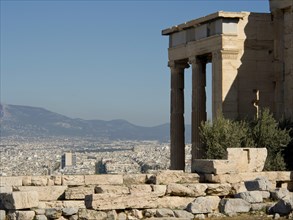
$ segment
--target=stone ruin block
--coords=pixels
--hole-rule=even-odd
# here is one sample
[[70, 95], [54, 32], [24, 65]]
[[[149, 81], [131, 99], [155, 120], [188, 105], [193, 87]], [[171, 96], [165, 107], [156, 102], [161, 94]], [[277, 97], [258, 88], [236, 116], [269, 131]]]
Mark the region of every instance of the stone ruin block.
[[263, 177], [259, 177], [261, 178], [257, 178], [254, 180], [250, 181], [246, 181], [244, 182], [245, 186], [248, 191], [258, 191], [256, 190], [264, 191], [268, 191], [274, 188], [273, 187], [272, 183], [268, 180], [270, 179]]
[[263, 170], [264, 166], [267, 156], [267, 149], [265, 148], [227, 148], [228, 158], [228, 160], [236, 166], [236, 169], [238, 173], [247, 172], [260, 172]]
[[117, 175], [105, 174], [103, 175], [85, 175], [85, 185], [122, 185], [123, 183], [123, 175]]
[[85, 176], [83, 175], [63, 175], [62, 178], [62, 185], [73, 186], [78, 186], [85, 185]]
[[149, 194], [120, 195], [110, 194], [97, 194], [87, 195], [85, 198], [85, 204], [88, 209], [102, 210], [125, 209], [147, 209], [160, 208], [181, 209], [185, 209], [188, 204], [195, 199], [192, 197], [187, 197], [169, 196], [159, 197], [156, 195], [151, 193]]
[[85, 196], [85, 195], [89, 195], [94, 193], [94, 186], [79, 186], [75, 187], [71, 187], [66, 189], [65, 192], [65, 199], [68, 200], [84, 200]]
[[65, 190], [67, 189], [67, 186], [18, 186], [20, 187], [15, 187], [15, 191], [27, 192], [34, 191], [38, 192], [38, 197], [40, 201], [53, 201], [63, 199], [64, 197]]
[[100, 193], [107, 194], [105, 193], [110, 194], [121, 195], [130, 194], [130, 191], [128, 187], [127, 186], [113, 185], [98, 185], [97, 187], [96, 185], [94, 190], [96, 194], [102, 194]]
[[186, 173], [181, 170], [182, 171], [176, 170], [166, 170], [162, 171], [159, 171], [155, 176], [155, 183], [161, 185], [167, 185], [173, 183], [178, 183], [182, 184], [186, 183], [186, 184], [190, 183], [190, 184], [194, 183], [198, 183], [200, 178], [198, 174], [192, 173]]
[[220, 174], [233, 173], [237, 173], [237, 169], [236, 169], [235, 165], [228, 160], [221, 160], [203, 159], [196, 159], [194, 160], [193, 161], [192, 168], [192, 172], [201, 173], [208, 174], [206, 173], [213, 174]]
[[220, 203], [219, 208], [221, 213], [228, 214], [240, 213], [244, 213], [249, 212], [251, 208], [251, 204], [248, 202], [240, 198], [225, 198], [220, 201]]
[[189, 203], [186, 209], [188, 211], [194, 214], [209, 213], [211, 213], [217, 211], [219, 206], [220, 198], [217, 196], [208, 196], [204, 197], [200, 197], [196, 198], [193, 202]]
[[0, 184], [1, 188], [3, 186], [22, 186], [22, 177], [17, 176], [13, 176], [9, 177], [0, 176]]
[[2, 194], [2, 202], [5, 209], [14, 210], [22, 209], [26, 209], [30, 208], [37, 207], [39, 203], [38, 194], [36, 191], [31, 191], [29, 192], [15, 192]]
[[126, 174], [124, 175], [123, 176], [123, 181], [124, 185], [143, 184], [145, 184], [147, 180], [147, 175], [145, 174]]
[[197, 159], [193, 160], [192, 168], [192, 172], [207, 174], [228, 174], [248, 172], [260, 172], [263, 170], [265, 162], [267, 155], [267, 148], [227, 148], [227, 158], [228, 159], [224, 160]]
[[250, 203], [262, 203], [263, 201], [263, 196], [261, 191], [249, 191], [245, 192], [242, 192], [235, 195], [235, 198], [240, 198]]
[[230, 184], [238, 183], [246, 181], [251, 181], [252, 179], [263, 178], [267, 178], [273, 185], [278, 181], [282, 182], [286, 182], [291, 181], [292, 175], [293, 172], [287, 171], [280, 171], [276, 172], [272, 171], [267, 171], [269, 172], [257, 172], [229, 174], [204, 174], [204, 181], [214, 183], [232, 183]]

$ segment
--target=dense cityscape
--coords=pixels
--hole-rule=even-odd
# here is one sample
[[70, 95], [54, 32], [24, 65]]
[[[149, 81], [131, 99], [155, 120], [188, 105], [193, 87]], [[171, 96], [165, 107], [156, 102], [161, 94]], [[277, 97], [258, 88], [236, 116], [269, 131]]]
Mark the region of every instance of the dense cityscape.
[[[152, 170], [168, 169], [170, 164], [169, 153], [170, 155], [169, 143], [161, 143], [157, 141], [115, 141], [94, 139], [70, 138], [28, 138], [14, 137], [1, 137], [0, 160], [1, 176], [43, 175], [70, 174], [84, 174], [107, 173], [145, 173]], [[190, 145], [187, 145], [186, 156], [187, 166], [186, 170], [190, 169]]]

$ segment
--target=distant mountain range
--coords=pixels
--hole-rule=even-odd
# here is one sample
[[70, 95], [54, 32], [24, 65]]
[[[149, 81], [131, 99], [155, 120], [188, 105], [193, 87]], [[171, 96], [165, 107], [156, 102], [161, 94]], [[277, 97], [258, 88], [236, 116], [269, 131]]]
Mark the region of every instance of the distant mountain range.
[[[109, 121], [99, 120], [91, 120], [75, 119], [56, 113], [47, 110], [43, 108], [17, 105], [4, 105], [0, 104], [0, 124], [1, 136], [12, 136], [16, 135], [26, 137], [54, 137], [58, 136], [71, 137], [82, 137], [99, 138], [113, 140], [148, 140], [169, 141], [170, 137], [169, 131], [170, 127], [170, 124], [164, 124], [152, 127], [145, 127], [132, 124], [124, 120], [113, 120]], [[186, 125], [186, 138], [187, 142], [190, 142], [190, 125]]]

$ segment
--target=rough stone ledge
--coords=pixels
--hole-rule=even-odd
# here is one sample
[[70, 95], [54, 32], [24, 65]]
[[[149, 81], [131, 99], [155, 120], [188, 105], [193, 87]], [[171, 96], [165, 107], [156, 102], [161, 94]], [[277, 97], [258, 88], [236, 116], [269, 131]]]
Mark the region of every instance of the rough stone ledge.
[[217, 174], [219, 175], [211, 174], [203, 174], [204, 178], [204, 182], [219, 183], [229, 183], [233, 184], [234, 183], [238, 183], [255, 179], [259, 177], [265, 177], [273, 183], [275, 183], [278, 181], [290, 182], [293, 178], [293, 172], [291, 171], [280, 171], [276, 172], [272, 171], [267, 171], [269, 172], [253, 172], [247, 173], [227, 174]]
[[106, 174], [84, 175], [68, 175], [46, 176], [0, 176], [0, 187], [15, 186], [47, 186], [60, 185], [72, 187], [73, 186], [96, 185], [127, 185], [152, 184], [165, 185], [173, 183], [183, 183], [190, 184], [199, 182], [199, 175], [195, 173], [186, 173], [182, 171], [172, 170], [162, 170], [151, 174]]

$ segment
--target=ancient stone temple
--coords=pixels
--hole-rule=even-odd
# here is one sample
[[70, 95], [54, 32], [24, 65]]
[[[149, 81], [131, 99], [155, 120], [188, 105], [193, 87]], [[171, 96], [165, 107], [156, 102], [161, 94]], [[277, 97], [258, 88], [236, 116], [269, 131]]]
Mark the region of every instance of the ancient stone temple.
[[161, 34], [169, 36], [168, 62], [171, 72], [171, 169], [184, 169], [185, 163], [184, 106], [184, 71], [187, 67], [192, 69], [192, 159], [201, 158], [204, 152], [199, 139], [199, 126], [201, 122], [206, 120], [206, 63], [212, 63], [212, 117], [215, 118], [220, 112], [227, 118], [252, 118], [257, 116], [259, 109], [266, 107], [272, 111], [276, 118], [293, 118], [293, 0], [270, 0], [270, 7], [271, 13], [227, 12], [221, 11], [163, 30]]

